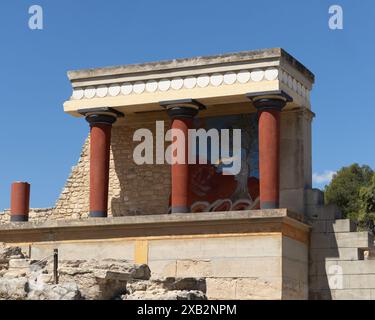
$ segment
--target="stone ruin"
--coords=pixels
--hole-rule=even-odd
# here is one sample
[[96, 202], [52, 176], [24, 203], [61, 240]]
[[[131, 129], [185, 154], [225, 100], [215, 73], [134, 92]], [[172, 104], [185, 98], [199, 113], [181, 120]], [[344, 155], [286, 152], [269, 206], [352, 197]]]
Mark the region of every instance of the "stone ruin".
[[[20, 248], [3, 248], [0, 275], [0, 298], [27, 299], [204, 299], [345, 299], [375, 299], [375, 257], [374, 234], [358, 229], [353, 221], [343, 218], [337, 206], [325, 205], [323, 192], [312, 187], [312, 122], [315, 115], [309, 98], [315, 79], [314, 74], [283, 49], [275, 48], [227, 54], [68, 72], [73, 94], [64, 102], [64, 113], [87, 120], [90, 130], [77, 164], [73, 169], [54, 208], [29, 209], [30, 185], [26, 182], [13, 182], [11, 189], [11, 208], [0, 214], [0, 241], [14, 246], [19, 244], [29, 257], [22, 253]], [[161, 148], [167, 141], [162, 133], [174, 128], [186, 133], [193, 129], [205, 130], [242, 129], [241, 146], [245, 153], [239, 174], [231, 176], [222, 174], [223, 164], [235, 158], [222, 156], [218, 162], [198, 150], [197, 159], [201, 156], [209, 161], [188, 166], [160, 161]], [[148, 133], [155, 145], [145, 165], [135, 161], [134, 152], [139, 145], [133, 136], [140, 131]], [[61, 260], [59, 266], [59, 285], [53, 281], [52, 265], [48, 259], [40, 261], [51, 253], [57, 247]], [[184, 134], [175, 147], [184, 148], [189, 142], [189, 134]]]
[[206, 300], [206, 287], [204, 278], [151, 278], [151, 269], [145, 264], [134, 264], [124, 260], [114, 259], [92, 260], [67, 260], [59, 261], [58, 268], [58, 284], [55, 283], [53, 260], [49, 259], [41, 260], [30, 260], [20, 247], [0, 245], [0, 300], [145, 300]]

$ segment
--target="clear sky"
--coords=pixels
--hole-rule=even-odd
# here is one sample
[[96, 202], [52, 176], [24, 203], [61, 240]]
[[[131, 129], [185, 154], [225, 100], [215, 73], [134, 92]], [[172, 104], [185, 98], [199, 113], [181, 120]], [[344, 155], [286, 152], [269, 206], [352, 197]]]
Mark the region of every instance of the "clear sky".
[[[84, 120], [64, 114], [62, 104], [72, 93], [66, 74], [67, 70], [142, 62], [274, 47], [282, 47], [308, 67], [316, 75], [316, 83], [311, 95], [313, 110], [317, 115], [313, 123], [313, 171], [316, 175], [317, 186], [324, 185], [324, 174], [355, 162], [375, 167], [375, 150], [374, 146], [375, 120], [374, 85], [375, 75], [375, 0], [243, 0], [220, 1], [216, 0], [163, 1], [77, 0], [54, 1], [50, 0], [0, 0], [0, 76], [1, 114], [0, 135], [0, 208], [9, 208], [10, 182], [19, 180], [31, 182], [31, 207], [53, 206], [72, 167], [78, 159], [82, 144], [88, 133], [88, 126]], [[341, 5], [344, 12], [344, 30], [330, 30], [328, 8], [335, 4]], [[44, 30], [29, 30], [29, 6], [41, 5], [44, 11]]]

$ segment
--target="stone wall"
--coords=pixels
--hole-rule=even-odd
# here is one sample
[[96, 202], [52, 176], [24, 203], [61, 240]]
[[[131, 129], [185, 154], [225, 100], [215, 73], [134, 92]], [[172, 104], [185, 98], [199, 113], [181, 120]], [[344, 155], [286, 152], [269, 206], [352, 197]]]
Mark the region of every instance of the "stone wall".
[[[29, 221], [34, 222], [43, 222], [51, 218], [54, 210], [54, 208], [31, 208], [29, 214]], [[6, 224], [10, 222], [10, 211], [11, 210], [7, 209], [0, 213], [0, 225], [2, 224]]]
[[310, 110], [298, 108], [294, 110], [286, 110], [281, 113], [281, 142], [280, 146], [281, 150], [280, 159], [280, 207], [289, 209], [299, 213], [304, 213], [305, 209], [305, 189], [311, 189], [312, 183], [312, 170], [311, 147], [311, 123], [313, 118], [313, 114]]
[[308, 245], [277, 233], [271, 235], [258, 235], [231, 237], [222, 237], [199, 239], [179, 239], [150, 242], [148, 250], [148, 263], [154, 274], [160, 277], [206, 277], [207, 295], [209, 299], [298, 299], [308, 299]]
[[130, 263], [147, 264], [152, 271], [152, 276], [158, 279], [169, 277], [176, 278], [205, 278], [208, 299], [308, 299], [308, 249], [309, 227], [300, 221], [301, 217], [285, 209], [269, 210], [234, 211], [222, 213], [212, 212], [196, 214], [170, 215], [128, 216], [114, 218], [61, 221], [50, 221], [42, 225], [22, 224], [0, 226], [0, 242], [19, 246], [34, 260], [40, 260], [52, 254], [54, 249], [58, 249], [60, 260], [119, 259], [124, 259]]
[[58, 248], [61, 259], [125, 259], [132, 263], [146, 263], [152, 271], [152, 276], [157, 279], [168, 278], [205, 278], [208, 299], [308, 299], [308, 245], [277, 233], [270, 234], [252, 234], [240, 236], [215, 235], [214, 237], [184, 236], [166, 239], [139, 240], [125, 239], [91, 241], [47, 242], [34, 242], [29, 245], [23, 245], [24, 250], [29, 253], [32, 259], [42, 259], [50, 254], [54, 248]]

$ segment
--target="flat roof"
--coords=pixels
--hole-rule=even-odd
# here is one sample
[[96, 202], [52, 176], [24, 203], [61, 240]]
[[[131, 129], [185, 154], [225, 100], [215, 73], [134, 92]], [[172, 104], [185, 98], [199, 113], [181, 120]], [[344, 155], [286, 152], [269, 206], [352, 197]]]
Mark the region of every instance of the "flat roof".
[[265, 49], [222, 54], [218, 55], [202, 56], [153, 62], [115, 66], [68, 71], [68, 77], [70, 81], [85, 79], [94, 77], [97, 78], [118, 75], [127, 75], [160, 71], [166, 71], [170, 69], [185, 69], [202, 66], [212, 66], [224, 64], [231, 64], [242, 63], [247, 61], [277, 58], [281, 58], [285, 60], [300, 72], [313, 83], [314, 81], [314, 74], [301, 63], [282, 48], [273, 48], [269, 49]]

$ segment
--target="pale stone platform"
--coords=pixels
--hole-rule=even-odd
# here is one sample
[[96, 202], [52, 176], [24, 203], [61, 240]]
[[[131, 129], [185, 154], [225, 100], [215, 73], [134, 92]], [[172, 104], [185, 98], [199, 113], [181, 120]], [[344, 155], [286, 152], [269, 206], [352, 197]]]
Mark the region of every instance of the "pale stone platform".
[[284, 209], [229, 212], [184, 214], [116, 217], [117, 218], [59, 221], [49, 221], [42, 224], [29, 223], [0, 225], [0, 241], [19, 245], [30, 253], [31, 259], [41, 259], [51, 254], [54, 248], [59, 248], [59, 259], [118, 258], [126, 259], [132, 262], [148, 264], [154, 276], [195, 277], [204, 277], [206, 281], [208, 299], [308, 299], [308, 255], [309, 227], [301, 220], [301, 216]]

